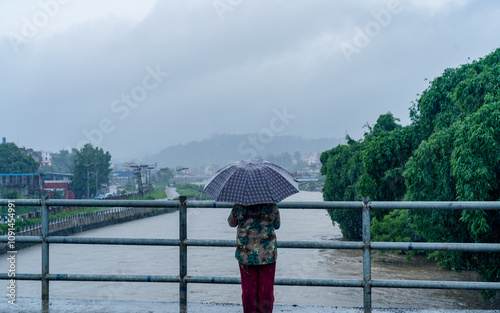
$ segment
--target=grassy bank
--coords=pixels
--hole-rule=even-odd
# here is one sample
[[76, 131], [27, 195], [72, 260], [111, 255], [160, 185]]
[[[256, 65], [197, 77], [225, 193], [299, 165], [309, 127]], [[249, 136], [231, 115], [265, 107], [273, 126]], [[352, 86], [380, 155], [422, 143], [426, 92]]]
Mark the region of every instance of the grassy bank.
[[[50, 215], [50, 219], [56, 219], [62, 217], [73, 215], [94, 212], [100, 210], [110, 209], [108, 207], [88, 207], [84, 208], [65, 208], [62, 212]], [[125, 200], [147, 200], [166, 199], [167, 197], [164, 186], [158, 186], [151, 192], [147, 194], [143, 197], [139, 196], [133, 196]], [[41, 218], [31, 218], [24, 221], [20, 220], [21, 219], [16, 220], [15, 225], [16, 233], [21, 228], [25, 226], [36, 224], [41, 222]], [[32, 212], [40, 211], [40, 207], [36, 207], [16, 206], [16, 215], [20, 215], [25, 214]], [[8, 224], [0, 224], [0, 232], [6, 231], [9, 227]], [[7, 213], [7, 206], [2, 206], [0, 212], [1, 213]], [[107, 201], [105, 200], [95, 200], [98, 201]]]
[[[183, 183], [185, 184], [180, 184], [176, 187], [176, 191], [179, 195], [184, 196], [185, 196], [189, 199], [204, 200], [212, 200], [212, 198], [211, 198], [205, 194], [203, 192], [204, 185], [193, 184], [189, 183]], [[178, 197], [174, 199], [177, 201]]]

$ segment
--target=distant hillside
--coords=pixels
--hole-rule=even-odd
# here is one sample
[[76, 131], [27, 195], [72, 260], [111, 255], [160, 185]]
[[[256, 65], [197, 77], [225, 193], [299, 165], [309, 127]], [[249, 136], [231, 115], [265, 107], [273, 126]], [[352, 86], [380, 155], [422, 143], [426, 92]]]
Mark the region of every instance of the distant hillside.
[[208, 165], [217, 165], [220, 167], [230, 162], [239, 160], [248, 159], [255, 157], [264, 157], [268, 154], [280, 154], [286, 152], [292, 154], [298, 151], [302, 154], [312, 153], [316, 151], [321, 152], [332, 148], [338, 145], [341, 140], [337, 138], [309, 139], [305, 139], [297, 136], [276, 136], [272, 138], [259, 138], [257, 134], [235, 135], [223, 134], [219, 134], [200, 141], [193, 141], [186, 144], [171, 146], [164, 149], [157, 154], [144, 158], [144, 163], [153, 163], [158, 162], [158, 167], [175, 167], [180, 165], [192, 168]]

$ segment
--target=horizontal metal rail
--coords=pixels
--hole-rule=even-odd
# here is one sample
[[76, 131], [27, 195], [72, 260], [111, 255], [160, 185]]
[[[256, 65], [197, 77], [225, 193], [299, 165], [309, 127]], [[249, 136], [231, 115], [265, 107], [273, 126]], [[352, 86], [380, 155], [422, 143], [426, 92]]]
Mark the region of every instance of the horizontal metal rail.
[[413, 280], [372, 280], [371, 284], [373, 287], [396, 288], [410, 288], [433, 289], [451, 289], [474, 290], [500, 290], [500, 283], [492, 282], [472, 282], [450, 281], [435, 281]]
[[[362, 242], [340, 242], [318, 241], [277, 241], [277, 248], [287, 248], [310, 249], [360, 249], [364, 246]], [[237, 243], [233, 240], [216, 240], [194, 239], [187, 239], [184, 243], [188, 246], [197, 246], [230, 247], [235, 247]]]
[[104, 238], [82, 237], [50, 236], [46, 240], [50, 243], [69, 244], [84, 244], [117, 245], [127, 245], [168, 246], [179, 246], [180, 242], [178, 239], [171, 239], [129, 238]]
[[175, 275], [107, 275], [85, 274], [49, 274], [46, 279], [53, 281], [99, 281], [122, 282], [165, 282], [170, 282], [179, 283], [179, 276]]
[[[177, 283], [181, 280], [178, 275], [107, 275], [85, 274], [48, 274], [47, 279], [51, 281], [98, 281], [121, 282], [160, 282], [158, 283], [173, 282]], [[334, 287], [362, 287], [362, 280], [340, 279], [311, 279], [289, 278], [276, 278], [275, 285], [298, 286]], [[187, 283], [216, 284], [240, 284], [242, 280], [238, 277], [221, 277], [199, 276], [186, 276]], [[16, 274], [16, 279], [21, 280], [41, 280], [41, 274]], [[6, 274], [0, 273], [0, 279], [10, 279]]]
[[0, 273], [0, 279], [7, 280], [15, 279], [16, 280], [36, 280], [41, 281], [41, 274], [37, 274], [21, 273], [16, 273], [15, 277], [11, 277], [6, 273]]
[[500, 201], [481, 201], [477, 202], [469, 201], [452, 201], [448, 202], [444, 201], [443, 202], [433, 201], [382, 201], [378, 202], [371, 202], [370, 209], [380, 210], [378, 209], [387, 210], [399, 209], [418, 210], [500, 210]]
[[[451, 281], [435, 281], [413, 280], [379, 280], [373, 279], [371, 282], [372, 287], [393, 288], [445, 289], [487, 290], [500, 290], [500, 284], [493, 282], [473, 282]], [[84, 274], [48, 274], [47, 280], [70, 281], [100, 281], [123, 282], [180, 282], [179, 275], [106, 275]], [[332, 287], [363, 287], [363, 281], [352, 279], [312, 279], [290, 278], [276, 278], [275, 285], [299, 286]], [[186, 276], [187, 283], [241, 284], [240, 277], [221, 277], [199, 276]], [[41, 274], [16, 274], [16, 280], [41, 280]], [[11, 279], [6, 273], [0, 273], [0, 279]]]
[[[370, 209], [381, 210], [403, 209], [418, 210], [500, 210], [500, 201], [484, 201], [480, 202], [466, 201], [451, 201], [447, 202], [427, 201], [380, 201], [380, 202], [370, 202]], [[286, 201], [278, 203], [279, 209], [357, 209], [361, 210], [363, 206], [362, 202], [352, 201], [338, 201], [310, 202], [291, 202]], [[235, 204], [224, 202], [202, 201], [191, 200], [186, 202], [187, 208], [231, 208]]]
[[[290, 286], [305, 286], [328, 287], [363, 287], [363, 280], [339, 279], [310, 279], [288, 278], [276, 278], [274, 283], [275, 285]], [[241, 284], [241, 279], [237, 277], [218, 277], [196, 276], [187, 276], [186, 280], [190, 283], [194, 283], [209, 284], [213, 283], [216, 284]]]
[[[43, 241], [42, 236], [16, 236], [16, 243], [42, 243]], [[0, 236], [0, 242], [8, 242], [9, 240], [9, 236], [7, 236], [3, 235], [5, 236]]]
[[[47, 199], [45, 202], [47, 206], [56, 206], [79, 207], [151, 207], [174, 208], [179, 208], [179, 201], [171, 200], [79, 200], [57, 199]], [[4, 199], [0, 199], [0, 206], [7, 206], [9, 202], [14, 202], [16, 206], [42, 206], [42, 200], [38, 199], [20, 199], [14, 200]]]
[[[187, 239], [186, 208], [213, 208], [228, 209], [233, 207], [233, 203], [205, 201], [142, 200], [60, 200], [52, 199], [46, 200], [30, 199], [14, 200], [0, 199], [0, 206], [6, 206], [10, 202], [14, 202], [16, 206], [42, 206], [42, 236], [15, 236], [16, 243], [42, 243], [42, 274], [16, 273], [16, 280], [33, 280], [42, 281], [42, 300], [48, 301], [48, 289], [49, 281], [98, 281], [180, 283], [180, 311], [184, 312], [186, 307], [188, 283], [213, 284], [241, 284], [240, 277], [226, 277], [192, 276], [187, 275], [186, 247], [190, 246], [195, 247], [235, 247], [235, 240]], [[317, 249], [354, 249], [363, 250], [363, 279], [322, 279], [276, 278], [275, 285], [302, 286], [348, 287], [364, 288], [364, 312], [371, 312], [371, 288], [409, 288], [487, 290], [500, 290], [500, 282], [475, 282], [404, 280], [383, 280], [371, 279], [370, 250], [403, 250], [500, 252], [500, 243], [483, 243], [371, 242], [369, 231], [369, 209], [387, 210], [394, 209], [427, 210], [500, 210], [500, 201], [482, 202], [372, 202], [366, 200], [362, 202], [282, 202], [278, 204], [280, 209], [353, 209], [363, 211], [363, 242], [301, 241], [278, 241], [278, 248]], [[179, 208], [180, 230], [180, 239], [136, 238], [102, 238], [59, 236], [48, 236], [48, 212], [50, 206], [97, 207]], [[151, 246], [178, 246], [180, 250], [180, 275], [107, 275], [85, 274], [54, 274], [49, 272], [48, 248], [50, 244], [132, 245]], [[0, 236], [0, 242], [9, 242], [9, 236]], [[0, 273], [0, 279], [11, 279], [7, 273]]]
[[415, 243], [391, 242], [371, 242], [369, 247], [373, 250], [403, 250], [407, 251], [412, 250], [443, 251], [459, 251], [482, 252], [500, 252], [500, 244], [494, 243], [431, 243], [427, 242], [425, 243], [419, 242]]
[[[451, 251], [490, 252], [500, 252], [500, 244], [494, 243], [461, 243], [397, 242], [370, 242], [370, 250], [403, 250]], [[50, 243], [67, 244], [117, 245], [161, 246], [179, 246], [181, 242], [177, 239], [134, 238], [105, 238], [83, 237], [59, 236], [48, 236], [46, 241]], [[325, 241], [278, 241], [277, 246], [281, 248], [316, 249], [362, 249], [364, 246], [363, 242], [347, 242]], [[184, 242], [186, 246], [210, 247], [235, 247], [235, 240], [188, 239]], [[44, 241], [41, 236], [17, 236], [15, 242], [22, 243], [40, 243]], [[8, 242], [8, 236], [0, 236], [0, 242]]]
[[[403, 209], [418, 210], [500, 210], [500, 201], [444, 201], [440, 202], [436, 201], [381, 201], [370, 203], [370, 209], [381, 210]], [[50, 199], [46, 200], [47, 206], [95, 207], [154, 207], [179, 208], [179, 202], [175, 200], [79, 200], [57, 199]], [[284, 201], [278, 204], [279, 208], [298, 209], [363, 209], [362, 202], [353, 201], [295, 202]], [[205, 200], [189, 200], [185, 202], [187, 208], [231, 208], [234, 204], [226, 202], [217, 202]], [[15, 201], [16, 206], [42, 206], [42, 201], [38, 199], [20, 199], [16, 200], [0, 199], [0, 206], [7, 206], [9, 201]]]

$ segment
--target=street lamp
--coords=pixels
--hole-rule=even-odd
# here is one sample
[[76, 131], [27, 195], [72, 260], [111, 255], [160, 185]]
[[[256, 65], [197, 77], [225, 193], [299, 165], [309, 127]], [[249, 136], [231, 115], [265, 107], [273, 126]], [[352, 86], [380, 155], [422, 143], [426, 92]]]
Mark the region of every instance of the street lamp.
[[84, 164], [83, 166], [87, 168], [87, 199], [89, 199], [89, 166], [90, 168], [91, 164]]
[[100, 163], [91, 163], [89, 164], [84, 164], [83, 166], [87, 168], [87, 199], [91, 198], [90, 197], [89, 188], [89, 175], [90, 173], [89, 168], [95, 166], [96, 168], [95, 173], [94, 173], [96, 177], [96, 191], [95, 196], [97, 196], [98, 190], [98, 175], [97, 166], [101, 166], [104, 164]]
[[[184, 167], [177, 169], [178, 172], [183, 171], [188, 169], [190, 168]], [[186, 178], [184, 174], [184, 183], [186, 180]], [[182, 179], [181, 180], [182, 182]]]

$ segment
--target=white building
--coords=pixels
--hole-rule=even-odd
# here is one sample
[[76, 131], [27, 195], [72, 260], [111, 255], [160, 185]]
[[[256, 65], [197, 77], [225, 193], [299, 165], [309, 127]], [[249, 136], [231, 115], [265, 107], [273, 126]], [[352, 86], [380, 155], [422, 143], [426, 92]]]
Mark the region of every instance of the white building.
[[309, 167], [310, 166], [312, 165], [319, 164], [320, 163], [319, 156], [318, 152], [316, 150], [315, 152], [308, 154], [304, 154], [303, 157], [303, 161], [307, 163]]

